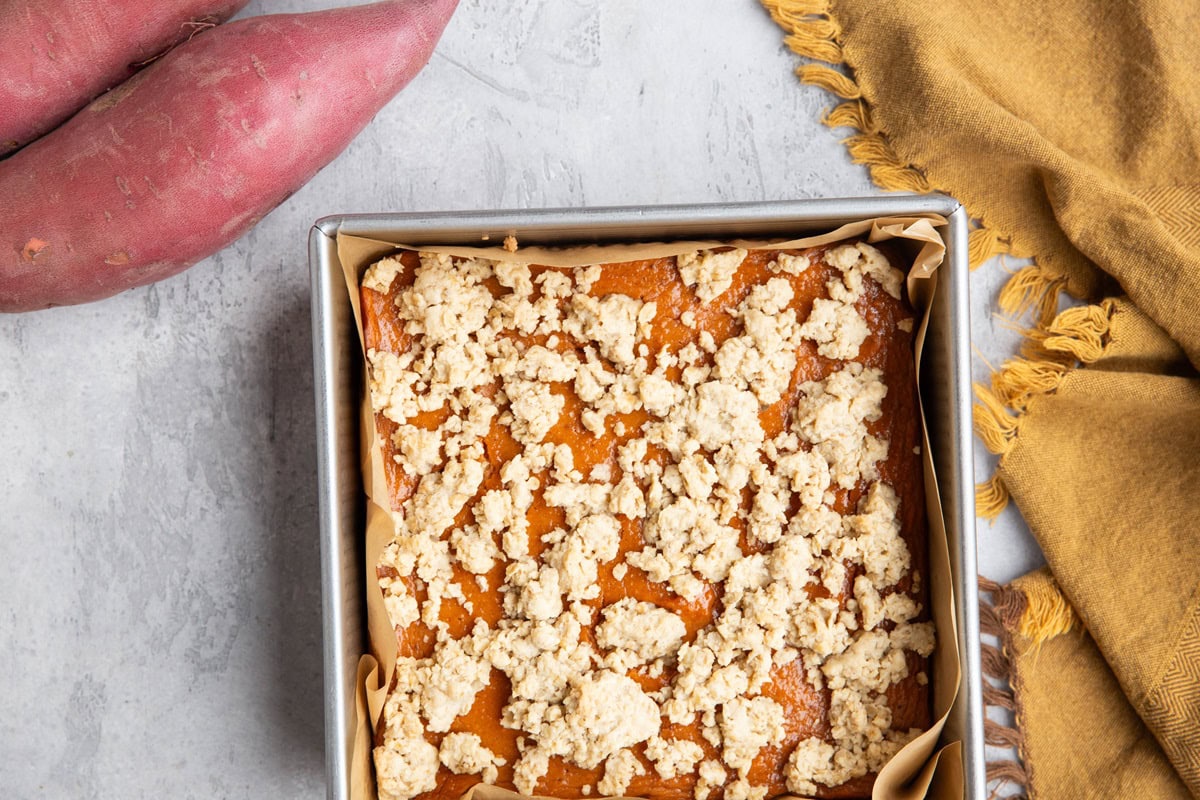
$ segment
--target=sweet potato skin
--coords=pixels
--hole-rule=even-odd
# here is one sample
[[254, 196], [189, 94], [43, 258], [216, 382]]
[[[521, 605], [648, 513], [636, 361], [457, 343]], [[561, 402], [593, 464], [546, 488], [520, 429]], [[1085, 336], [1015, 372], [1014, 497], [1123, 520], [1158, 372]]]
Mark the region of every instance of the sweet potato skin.
[[388, 0], [375, 4], [321, 12], [256, 17], [220, 26], [178, 47], [121, 86], [97, 99], [63, 126], [0, 163], [0, 238], [0, 311], [20, 311], [92, 301], [168, 277], [235, 240], [330, 161], [427, 62], [457, 0]]
[[172, 0], [163, 3], [144, 0], [0, 0], [0, 110], [0, 157], [54, 128], [98, 95], [128, 79], [142, 63], [198, 31], [224, 21], [245, 5], [247, 0]]

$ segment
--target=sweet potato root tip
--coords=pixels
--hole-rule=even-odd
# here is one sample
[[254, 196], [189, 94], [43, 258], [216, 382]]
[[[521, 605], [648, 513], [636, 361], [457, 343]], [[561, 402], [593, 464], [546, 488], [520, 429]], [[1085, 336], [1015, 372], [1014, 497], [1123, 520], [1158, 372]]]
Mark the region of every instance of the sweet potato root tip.
[[21, 250], [22, 257], [26, 262], [33, 263], [38, 256], [49, 246], [47, 241], [37, 238], [30, 238]]

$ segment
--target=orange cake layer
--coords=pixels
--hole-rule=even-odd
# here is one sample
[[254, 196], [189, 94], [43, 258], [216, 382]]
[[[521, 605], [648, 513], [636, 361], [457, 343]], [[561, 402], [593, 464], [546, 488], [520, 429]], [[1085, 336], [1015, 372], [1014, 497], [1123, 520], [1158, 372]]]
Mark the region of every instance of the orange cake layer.
[[934, 637], [924, 606], [925, 528], [913, 353], [914, 317], [889, 254], [866, 244], [852, 242], [802, 251], [714, 249], [671, 258], [565, 269], [404, 252], [370, 267], [361, 294], [372, 399], [397, 535], [375, 567], [396, 632], [397, 670], [376, 735], [375, 761], [381, 797], [453, 800], [481, 781], [531, 794], [568, 798], [622, 794], [663, 800], [768, 798], [791, 792], [821, 797], [866, 797], [881, 764], [931, 721], [926, 668]]

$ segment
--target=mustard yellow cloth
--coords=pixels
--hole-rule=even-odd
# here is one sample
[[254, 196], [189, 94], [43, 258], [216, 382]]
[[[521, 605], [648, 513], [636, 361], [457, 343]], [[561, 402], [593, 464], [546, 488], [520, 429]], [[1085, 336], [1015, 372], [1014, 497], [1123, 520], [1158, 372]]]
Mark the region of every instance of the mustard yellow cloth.
[[789, 32], [787, 43], [799, 54], [848, 67], [852, 80], [818, 63], [801, 67], [801, 77], [844, 96], [849, 101], [831, 112], [828, 123], [859, 130], [848, 144], [884, 189], [948, 190], [988, 227], [992, 248], [1038, 259], [1025, 287], [1063, 288], [1092, 301], [1112, 292], [1114, 280], [1187, 351], [1195, 364], [1200, 360], [1200, 326], [1193, 324], [1193, 300], [1200, 296], [1200, 80], [1200, 5], [1192, 0], [1070, 0], [1032, 5], [1015, 0], [762, 0], [775, 19]]
[[[1200, 379], [1180, 348], [1142, 312], [1123, 299], [1063, 311], [1027, 348], [1027, 357], [1010, 362], [997, 375], [986, 407], [977, 411], [977, 428], [991, 447], [1002, 455], [997, 473], [1044, 550], [1054, 580], [1019, 579], [1010, 590], [1054, 605], [1081, 624], [1055, 624], [1053, 614], [1027, 612], [1007, 621], [1015, 692], [1031, 797], [1044, 798], [1108, 796], [1165, 797], [1200, 795], [1200, 525]], [[1009, 416], [1000, 404], [1020, 409], [1019, 416]], [[1053, 388], [1027, 378], [1040, 374]]]
[[[1008, 0], [762, 0], [795, 52], [810, 59], [798, 68], [800, 78], [842, 97], [825, 122], [852, 130], [846, 146], [882, 188], [915, 191], [943, 190], [959, 198], [982, 224], [970, 237], [973, 263], [1004, 251], [1036, 260], [1015, 275], [998, 299], [1001, 309], [1016, 314], [1034, 310], [1034, 327], [1022, 357], [1004, 366], [978, 394], [977, 431], [999, 460], [999, 470], [980, 492], [981, 510], [994, 515], [1011, 497], [1045, 552], [1053, 579], [1032, 577], [1000, 594], [1023, 611], [1004, 617], [1005, 655], [1014, 676], [1026, 786], [1033, 797], [1200, 796], [1200, 522], [1200, 291], [1200, 4], [1192, 0], [1068, 0], [1034, 5]], [[1027, 589], [1036, 585], [1075, 621], [1065, 628], [1031, 623]], [[1061, 290], [1093, 304], [1058, 312]]]
[[[1092, 638], [1085, 632], [1047, 569], [1017, 579], [1010, 587], [992, 587], [996, 606], [989, 626], [988, 606], [984, 607], [985, 630], [1000, 635], [1005, 652], [987, 661], [1012, 683], [1012, 693], [989, 688], [994, 702], [1012, 709], [1023, 730], [1016, 732], [989, 725], [990, 741], [1018, 746], [1025, 763], [990, 763], [997, 776], [1024, 787], [1028, 795], [1063, 800], [1090, 800], [1094, 798], [1153, 798], [1157, 800], [1185, 800], [1191, 796], [1153, 736], [1128, 703]], [[1059, 623], [1056, 629], [1046, 630], [1046, 623]]]

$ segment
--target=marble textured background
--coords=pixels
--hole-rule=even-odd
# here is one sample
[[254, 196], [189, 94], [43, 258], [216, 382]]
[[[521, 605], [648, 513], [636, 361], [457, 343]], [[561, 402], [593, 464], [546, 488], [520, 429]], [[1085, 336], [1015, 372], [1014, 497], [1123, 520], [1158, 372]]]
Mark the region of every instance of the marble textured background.
[[[835, 133], [817, 122], [830, 97], [797, 83], [779, 31], [753, 0], [464, 0], [430, 65], [335, 162], [242, 240], [174, 279], [91, 305], [0, 318], [0, 737], [0, 794], [12, 798], [189, 797], [320, 797], [324, 794], [315, 448], [306, 234], [315, 218], [334, 212], [550, 207], [762, 200], [875, 193], [864, 170], [849, 163]], [[1005, 272], [991, 263], [972, 278], [978, 375], [1012, 351], [1015, 334], [987, 311]], [[1012, 512], [979, 530], [983, 571], [1010, 579], [1041, 559]], [[252, 2], [246, 15], [327, 7], [335, 2]]]

